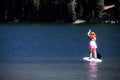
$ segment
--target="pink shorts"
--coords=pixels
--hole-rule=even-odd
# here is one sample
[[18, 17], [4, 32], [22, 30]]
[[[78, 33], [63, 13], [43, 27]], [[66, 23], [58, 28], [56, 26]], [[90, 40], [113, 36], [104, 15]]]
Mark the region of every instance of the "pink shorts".
[[90, 49], [97, 48], [97, 46], [95, 45], [89, 45], [88, 48]]

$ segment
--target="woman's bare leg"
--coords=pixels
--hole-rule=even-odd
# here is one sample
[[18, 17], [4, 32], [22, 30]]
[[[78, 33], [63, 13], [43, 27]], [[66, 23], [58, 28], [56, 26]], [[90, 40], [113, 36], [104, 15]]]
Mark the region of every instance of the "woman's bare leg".
[[92, 56], [92, 49], [90, 49], [90, 57], [89, 57], [91, 60]]
[[97, 55], [96, 48], [94, 48], [94, 56], [97, 60]]

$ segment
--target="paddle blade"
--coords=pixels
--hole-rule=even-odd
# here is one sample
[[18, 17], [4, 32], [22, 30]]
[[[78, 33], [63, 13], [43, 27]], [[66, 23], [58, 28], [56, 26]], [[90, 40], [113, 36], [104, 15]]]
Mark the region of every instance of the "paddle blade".
[[100, 53], [97, 52], [97, 58], [100, 59], [101, 59], [101, 57]]

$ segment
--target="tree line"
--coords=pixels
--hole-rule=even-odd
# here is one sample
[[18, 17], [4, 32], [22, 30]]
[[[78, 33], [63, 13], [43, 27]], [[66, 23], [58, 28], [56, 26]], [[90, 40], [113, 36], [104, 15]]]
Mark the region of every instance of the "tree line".
[[[112, 2], [113, 0], [106, 0], [108, 2], [104, 2], [104, 0], [0, 0], [0, 22], [32, 22], [50, 22], [61, 21], [59, 20], [66, 22], [71, 22], [77, 19], [84, 19], [89, 21], [94, 19], [99, 18], [102, 13], [104, 5], [104, 3], [108, 3]], [[119, 15], [120, 10], [118, 9], [119, 5], [120, 0], [114, 0], [115, 2], [116, 6], [116, 15], [120, 16]]]

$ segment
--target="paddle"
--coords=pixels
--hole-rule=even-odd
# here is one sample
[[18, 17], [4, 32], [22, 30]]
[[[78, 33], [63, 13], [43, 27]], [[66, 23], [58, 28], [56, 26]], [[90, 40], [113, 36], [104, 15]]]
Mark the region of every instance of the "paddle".
[[98, 51], [97, 54], [97, 58], [100, 59], [101, 59], [102, 56], [101, 55]]

